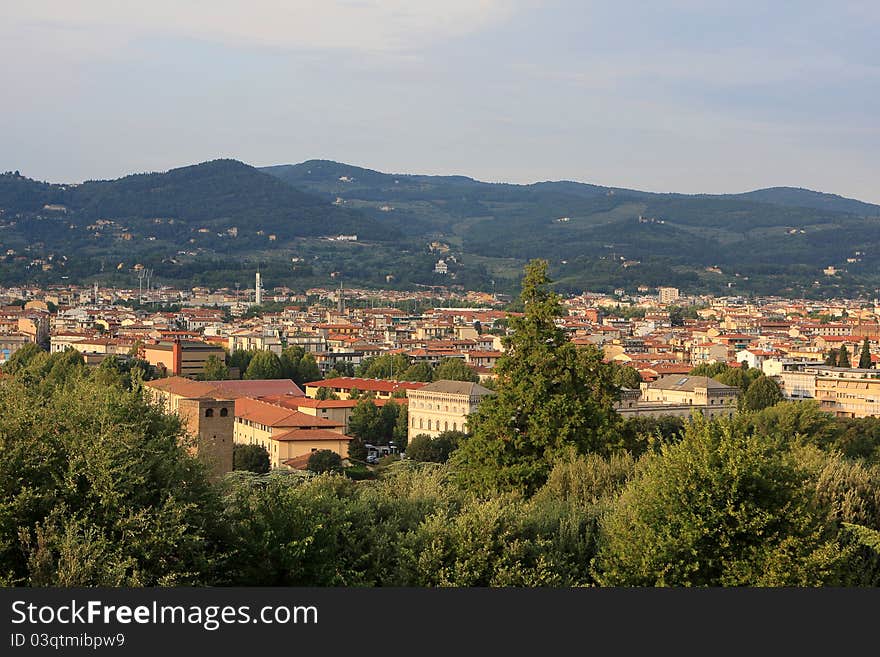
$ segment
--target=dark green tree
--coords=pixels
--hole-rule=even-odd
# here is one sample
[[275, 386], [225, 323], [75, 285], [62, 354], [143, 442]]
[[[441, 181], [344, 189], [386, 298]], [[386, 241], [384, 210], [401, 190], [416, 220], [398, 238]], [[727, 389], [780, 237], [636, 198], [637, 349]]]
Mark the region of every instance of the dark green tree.
[[424, 362], [420, 362], [409, 366], [397, 379], [404, 381], [410, 381], [431, 382], [433, 379], [434, 371], [430, 364]]
[[229, 354], [228, 365], [231, 368], [237, 368], [240, 379], [244, 376], [251, 361], [255, 354], [257, 353], [256, 350], [248, 350], [236, 349]]
[[317, 389], [316, 395], [316, 400], [338, 400], [339, 398], [338, 394], [334, 392], [330, 387], [322, 386]]
[[210, 355], [206, 362], [201, 377], [202, 380], [209, 381], [214, 381], [225, 380], [229, 378], [229, 369], [223, 361], [215, 355]]
[[858, 367], [864, 369], [868, 369], [872, 367], [870, 348], [869, 339], [865, 337], [862, 345]]
[[843, 367], [848, 368], [852, 367], [851, 358], [845, 344], [841, 346], [838, 352], [837, 363], [837, 367]]
[[349, 434], [360, 439], [365, 443], [376, 444], [383, 440], [383, 423], [380, 410], [371, 398], [360, 399], [352, 412], [349, 421]]
[[443, 358], [434, 371], [435, 380], [450, 380], [470, 382], [479, 382], [479, 375], [460, 358]]
[[256, 352], [250, 361], [243, 378], [251, 380], [266, 379], [276, 379], [283, 378], [283, 375], [280, 358], [269, 350], [262, 350]]
[[350, 459], [358, 461], [365, 461], [369, 452], [366, 447], [366, 441], [357, 436], [353, 436], [348, 445], [348, 455]]
[[471, 436], [463, 441], [452, 460], [454, 475], [460, 485], [482, 493], [516, 489], [527, 494], [535, 491], [546, 480], [553, 459], [573, 444], [580, 453], [607, 451], [610, 447], [609, 432], [620, 420], [613, 407], [620, 393], [613, 381], [613, 367], [603, 362], [601, 351], [592, 345], [580, 348], [571, 343], [555, 321], [563, 315], [559, 296], [548, 289], [547, 261], [537, 260], [527, 264], [520, 297], [525, 307], [524, 316], [510, 318], [513, 334], [504, 338], [505, 353], [496, 366], [498, 381], [496, 394], [485, 398], [469, 420]]
[[283, 378], [288, 378], [299, 384], [301, 380], [299, 374], [300, 361], [305, 354], [304, 348], [296, 345], [285, 347], [280, 356]]
[[783, 400], [783, 396], [778, 384], [772, 378], [762, 375], [750, 385], [743, 397], [743, 407], [747, 410], [758, 411], [775, 405]]
[[406, 452], [407, 457], [418, 462], [426, 462], [445, 463], [456, 448], [465, 437], [464, 433], [456, 431], [446, 431], [433, 438], [425, 434], [420, 434], [414, 437]]
[[233, 470], [241, 470], [248, 471], [260, 474], [270, 471], [270, 458], [266, 449], [261, 445], [235, 444], [233, 448]]
[[619, 365], [615, 363], [613, 366], [613, 378], [615, 385], [621, 388], [625, 388], [639, 390], [642, 382], [642, 377], [636, 368], [628, 365]]
[[838, 351], [832, 348], [828, 352], [825, 359], [825, 364], [834, 367], [838, 365]]
[[393, 441], [401, 452], [405, 451], [408, 447], [408, 406], [404, 404], [399, 405], [396, 419], [393, 431]]
[[308, 459], [307, 468], [309, 471], [317, 473], [338, 472], [342, 471], [342, 459], [339, 454], [331, 450], [324, 449], [312, 452]]
[[300, 360], [298, 368], [298, 379], [293, 379], [298, 385], [302, 385], [306, 383], [320, 380], [323, 378], [319, 367], [313, 354], [307, 353]]
[[404, 373], [410, 366], [409, 360], [403, 354], [381, 354], [383, 355], [371, 357], [365, 360], [357, 370], [357, 376], [366, 378], [391, 379], [400, 380]]

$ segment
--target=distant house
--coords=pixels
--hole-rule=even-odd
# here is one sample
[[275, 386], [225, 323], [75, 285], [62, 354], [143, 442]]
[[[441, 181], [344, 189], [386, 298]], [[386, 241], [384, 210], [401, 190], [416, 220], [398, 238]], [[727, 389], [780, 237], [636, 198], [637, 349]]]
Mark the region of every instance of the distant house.
[[439, 274], [444, 274], [442, 275], [448, 274], [448, 266], [443, 259], [439, 259], [435, 266], [433, 272]]

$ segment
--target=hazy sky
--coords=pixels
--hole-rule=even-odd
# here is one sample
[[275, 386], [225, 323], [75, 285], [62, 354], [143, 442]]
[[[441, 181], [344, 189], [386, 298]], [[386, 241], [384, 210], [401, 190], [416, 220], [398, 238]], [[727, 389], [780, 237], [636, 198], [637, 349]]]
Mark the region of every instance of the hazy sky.
[[3, 0], [0, 10], [0, 170], [16, 169], [33, 178], [70, 182], [166, 169], [225, 156], [260, 166], [325, 158], [397, 173], [457, 173], [485, 180], [520, 182], [566, 179], [660, 191], [721, 193], [780, 185], [802, 186], [880, 203], [880, 1], [708, 1], [358, 0], [21, 0]]

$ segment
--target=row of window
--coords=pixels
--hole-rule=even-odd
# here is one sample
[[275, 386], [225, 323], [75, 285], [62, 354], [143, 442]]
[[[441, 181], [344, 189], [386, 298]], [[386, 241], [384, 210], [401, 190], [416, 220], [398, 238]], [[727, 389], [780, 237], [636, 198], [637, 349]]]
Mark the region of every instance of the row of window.
[[[214, 409], [209, 408], [205, 410], [205, 417], [214, 417]], [[221, 417], [228, 417], [228, 408], [221, 408], [219, 415]]]
[[[427, 427], [424, 426], [425, 424], [424, 418], [418, 418], [418, 429], [436, 430], [440, 432], [441, 428], [440, 419], [432, 422], [431, 418], [427, 420]], [[444, 421], [442, 431], [450, 431], [450, 426], [448, 421]], [[416, 427], [416, 417], [411, 417], [411, 426], [414, 430]], [[457, 422], [453, 422], [451, 430], [454, 431], [459, 431]], [[461, 429], [463, 432], [465, 429], [465, 425], [463, 422]]]
[[[418, 401], [414, 402], [410, 402], [411, 407], [423, 409], [441, 411], [441, 404], [436, 404]], [[452, 413], [464, 413], [467, 411], [463, 408], [452, 406]], [[450, 412], [450, 408], [448, 404], [444, 404], [442, 410], [445, 412]]]

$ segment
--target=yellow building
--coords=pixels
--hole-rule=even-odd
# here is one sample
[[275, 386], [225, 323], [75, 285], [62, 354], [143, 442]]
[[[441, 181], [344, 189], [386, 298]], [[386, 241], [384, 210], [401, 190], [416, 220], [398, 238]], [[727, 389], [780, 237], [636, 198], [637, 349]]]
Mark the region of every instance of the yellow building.
[[494, 392], [476, 383], [458, 381], [440, 380], [416, 389], [407, 390], [409, 422], [408, 437], [410, 441], [417, 435], [423, 434], [435, 437], [445, 431], [455, 431], [468, 432], [467, 419], [477, 408], [482, 398]]
[[[642, 383], [641, 394], [637, 407], [649, 410], [652, 405], [658, 408], [664, 405], [671, 407], [681, 407], [678, 412], [667, 414], [684, 415], [699, 411], [708, 417], [731, 416], [736, 412], [740, 388], [725, 385], [709, 377], [671, 374], [650, 383]], [[638, 413], [642, 414], [658, 414], [656, 413]]]
[[312, 452], [320, 450], [331, 450], [345, 459], [348, 455], [348, 444], [351, 438], [343, 434], [342, 425], [333, 421], [313, 416], [269, 403], [249, 398], [238, 398], [235, 403], [234, 440], [235, 444], [261, 445], [268, 451], [271, 468], [297, 467], [303, 465]]

